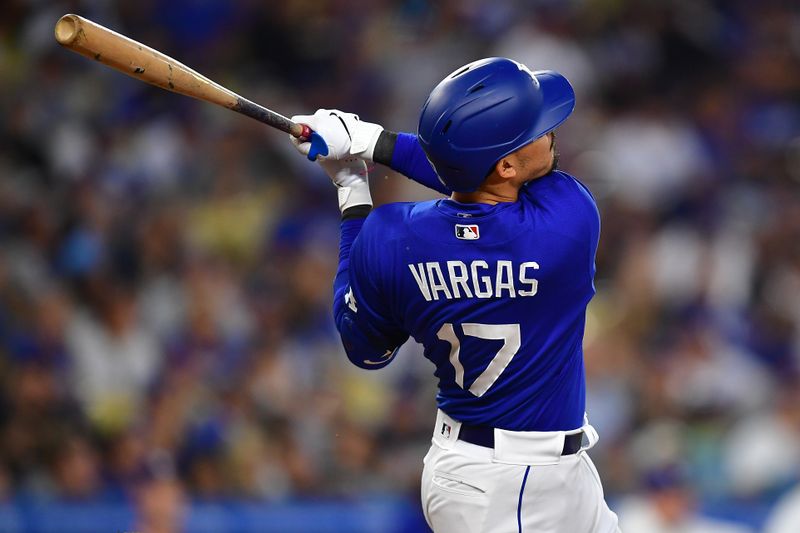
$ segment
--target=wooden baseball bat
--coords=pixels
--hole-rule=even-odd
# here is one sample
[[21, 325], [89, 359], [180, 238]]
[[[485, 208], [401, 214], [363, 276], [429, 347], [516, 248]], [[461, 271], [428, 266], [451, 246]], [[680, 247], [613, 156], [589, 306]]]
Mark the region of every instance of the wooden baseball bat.
[[59, 19], [55, 26], [55, 38], [63, 46], [82, 55], [100, 62], [127, 75], [167, 90], [216, 104], [253, 118], [261, 122], [304, 140], [310, 139], [313, 132], [308, 125], [295, 123], [284, 116], [242, 97], [168, 56], [160, 52], [82, 17], [72, 14], [66, 14]]

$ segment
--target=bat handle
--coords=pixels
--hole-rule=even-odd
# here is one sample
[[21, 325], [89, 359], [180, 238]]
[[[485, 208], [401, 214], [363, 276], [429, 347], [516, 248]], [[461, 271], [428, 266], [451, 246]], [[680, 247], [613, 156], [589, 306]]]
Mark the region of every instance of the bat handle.
[[316, 132], [310, 128], [307, 124], [297, 123], [296, 125], [300, 127], [300, 134], [296, 136], [300, 142], [310, 142], [311, 144], [307, 158], [311, 161], [315, 161], [318, 156], [327, 156], [329, 152], [327, 144], [323, 138]]
[[301, 129], [299, 135], [296, 137], [302, 142], [308, 141], [311, 137], [314, 132], [307, 124], [298, 123]]

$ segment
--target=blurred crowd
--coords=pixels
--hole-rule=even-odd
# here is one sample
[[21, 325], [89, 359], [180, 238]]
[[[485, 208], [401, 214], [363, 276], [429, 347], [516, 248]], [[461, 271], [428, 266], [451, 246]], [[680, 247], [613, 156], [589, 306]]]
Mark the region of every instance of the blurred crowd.
[[[348, 365], [329, 313], [337, 255], [338, 215], [334, 191], [321, 171], [295, 153], [284, 135], [220, 108], [157, 90], [62, 49], [53, 40], [53, 23], [65, 12], [79, 13], [163, 51], [235, 91], [288, 115], [327, 107], [353, 111], [392, 130], [415, 131], [419, 109], [433, 85], [464, 62], [491, 55], [511, 57], [535, 69], [558, 69], [575, 84], [577, 112], [557, 133], [563, 168], [589, 184], [601, 208], [603, 225], [597, 267], [597, 294], [590, 307], [586, 339], [589, 416], [602, 438], [592, 453], [624, 531], [673, 532], [797, 532], [800, 483], [800, 10], [796, 2], [732, 0], [553, 0], [494, 2], [482, 0], [286, 0], [279, 2], [209, 0], [65, 1], [6, 0], [0, 18], [0, 395], [0, 499], [4, 501], [131, 501], [139, 505], [143, 530], [156, 530], [177, 520], [184, 502], [241, 499], [267, 502], [389, 494], [414, 497], [435, 414], [433, 367], [411, 343], [386, 370], [370, 374]], [[424, 199], [436, 196], [381, 166], [371, 172], [376, 203]]]

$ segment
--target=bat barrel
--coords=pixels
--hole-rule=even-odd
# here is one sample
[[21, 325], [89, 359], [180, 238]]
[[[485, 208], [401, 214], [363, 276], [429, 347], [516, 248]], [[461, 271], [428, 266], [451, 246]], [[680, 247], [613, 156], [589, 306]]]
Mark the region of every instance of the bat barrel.
[[91, 59], [98, 61], [127, 75], [167, 90], [207, 101], [230, 108], [236, 105], [238, 95], [216, 83], [174, 59], [156, 50], [89, 20], [74, 14], [67, 14], [60, 18], [55, 26], [55, 38], [62, 46]]
[[102, 63], [127, 75], [167, 90], [213, 103], [233, 110], [300, 138], [307, 138], [310, 133], [308, 126], [297, 124], [285, 117], [238, 95], [170, 57], [154, 49], [75, 14], [66, 14], [57, 21], [54, 31], [56, 40], [66, 48]]
[[80, 27], [80, 19], [76, 15], [68, 14], [61, 17], [56, 24], [55, 29], [55, 39], [61, 44], [66, 46], [72, 43], [78, 35]]

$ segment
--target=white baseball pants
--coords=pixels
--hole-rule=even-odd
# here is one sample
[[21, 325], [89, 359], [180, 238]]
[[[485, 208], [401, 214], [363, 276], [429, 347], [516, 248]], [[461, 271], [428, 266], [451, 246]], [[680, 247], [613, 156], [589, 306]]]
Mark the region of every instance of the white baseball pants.
[[511, 432], [495, 429], [495, 448], [489, 448], [458, 440], [460, 424], [439, 410], [431, 448], [425, 457], [421, 488], [423, 511], [429, 526], [437, 533], [618, 533], [617, 517], [607, 506], [598, 474], [586, 450], [594, 445], [597, 439], [596, 431], [587, 423], [581, 429], [587, 433], [589, 443], [576, 454], [561, 456], [565, 432]]

